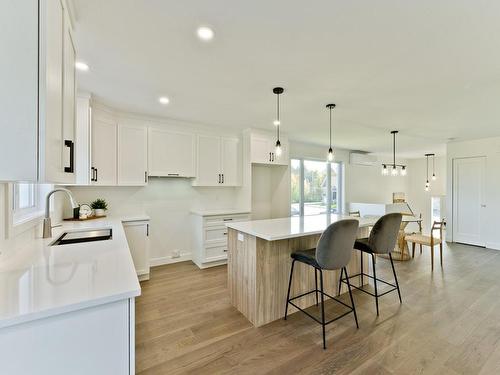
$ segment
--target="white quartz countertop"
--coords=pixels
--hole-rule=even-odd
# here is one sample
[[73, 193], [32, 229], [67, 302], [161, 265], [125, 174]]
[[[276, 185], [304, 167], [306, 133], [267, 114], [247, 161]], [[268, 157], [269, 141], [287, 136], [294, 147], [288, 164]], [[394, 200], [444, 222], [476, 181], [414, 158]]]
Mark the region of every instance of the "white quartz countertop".
[[239, 209], [215, 209], [213, 210], [191, 210], [191, 213], [196, 215], [203, 216], [213, 216], [239, 214], [246, 214], [251, 212], [249, 210]]
[[262, 220], [256, 220], [240, 222], [233, 222], [225, 224], [227, 227], [257, 237], [270, 241], [293, 238], [322, 233], [330, 224], [343, 219], [357, 219], [360, 223], [360, 227], [372, 226], [379, 217], [358, 218], [345, 215], [329, 214], [321, 214], [323, 215], [299, 216]]
[[[107, 218], [78, 222], [64, 222], [62, 226], [53, 228], [52, 239], [22, 239], [8, 240], [0, 244], [0, 328], [98, 305], [139, 296], [141, 290], [121, 221], [149, 220], [146, 215], [131, 217]], [[112, 239], [102, 241], [50, 246], [63, 232], [112, 228]]]

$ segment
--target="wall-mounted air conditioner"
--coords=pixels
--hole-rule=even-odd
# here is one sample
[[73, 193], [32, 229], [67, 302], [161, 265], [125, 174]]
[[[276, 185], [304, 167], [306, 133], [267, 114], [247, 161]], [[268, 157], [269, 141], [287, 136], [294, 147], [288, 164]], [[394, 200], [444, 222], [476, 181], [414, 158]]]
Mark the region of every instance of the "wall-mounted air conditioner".
[[356, 152], [351, 152], [350, 155], [350, 164], [356, 165], [375, 166], [378, 164], [378, 159], [376, 155], [364, 153]]

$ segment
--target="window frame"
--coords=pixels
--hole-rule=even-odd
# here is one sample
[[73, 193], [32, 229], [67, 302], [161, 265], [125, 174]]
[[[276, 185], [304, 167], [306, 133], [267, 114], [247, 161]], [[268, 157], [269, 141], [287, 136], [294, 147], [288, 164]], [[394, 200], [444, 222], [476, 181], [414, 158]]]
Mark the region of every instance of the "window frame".
[[[298, 160], [299, 162], [300, 183], [299, 190], [300, 194], [299, 207], [299, 215], [292, 215], [291, 188], [291, 177], [290, 180], [290, 199], [289, 212], [290, 216], [311, 216], [315, 214], [305, 215], [304, 207], [305, 209], [304, 200], [304, 161], [321, 162], [326, 163], [327, 183], [327, 190], [329, 193], [327, 196], [327, 214], [341, 214], [343, 211], [344, 174], [343, 161], [334, 161], [332, 162], [319, 159], [304, 157], [294, 157], [290, 159], [290, 166], [293, 160]], [[337, 203], [337, 212], [332, 212], [331, 179], [332, 164], [336, 164], [338, 167], [338, 180]]]
[[[14, 237], [22, 233], [39, 225], [45, 213], [45, 197], [48, 192], [53, 189], [53, 185], [47, 184], [40, 184], [28, 182], [16, 182], [8, 184], [8, 196], [6, 208], [7, 210], [7, 237], [10, 238]], [[18, 208], [18, 191], [20, 183], [29, 183], [33, 192], [33, 204], [31, 207], [23, 208]]]

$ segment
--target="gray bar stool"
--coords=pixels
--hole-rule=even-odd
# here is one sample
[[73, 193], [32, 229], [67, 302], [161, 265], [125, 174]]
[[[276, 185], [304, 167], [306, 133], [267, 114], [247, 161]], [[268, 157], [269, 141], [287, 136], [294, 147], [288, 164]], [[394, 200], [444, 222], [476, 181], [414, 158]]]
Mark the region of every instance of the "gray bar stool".
[[[341, 269], [347, 276], [347, 271], [346, 267], [350, 260], [359, 225], [358, 220], [352, 219], [346, 220], [341, 220], [330, 225], [322, 234], [315, 249], [300, 251], [295, 252], [291, 254], [292, 261], [284, 319], [287, 319], [288, 306], [289, 304], [301, 311], [317, 322], [322, 325], [323, 341], [323, 348], [326, 349], [325, 330], [326, 325], [352, 312], [353, 312], [357, 328], [359, 327], [354, 303], [348, 277], [346, 281], [348, 288], [351, 302], [350, 306], [323, 291], [323, 270], [336, 270]], [[312, 266], [315, 270], [315, 289], [297, 296], [290, 298], [290, 293], [292, 282], [294, 266], [296, 261]], [[316, 305], [318, 305], [318, 291], [321, 296], [321, 321], [291, 301], [303, 297], [312, 293], [316, 293]], [[329, 321], [325, 322], [324, 301], [324, 295], [349, 308], [349, 311]], [[318, 290], [317, 279], [318, 271], [320, 275], [320, 290]]]
[[[352, 286], [361, 291], [375, 297], [377, 314], [379, 314], [378, 298], [393, 291], [397, 290], [400, 302], [402, 303], [401, 295], [392, 257], [391, 253], [395, 248], [402, 219], [402, 214], [398, 213], [390, 213], [379, 218], [373, 227], [368, 238], [359, 239], [355, 241], [354, 248], [365, 253], [371, 254], [372, 258], [373, 276], [364, 273], [363, 268], [363, 256], [361, 256], [361, 272], [357, 274], [343, 278], [342, 272], [341, 272], [339, 284], [339, 293], [342, 282], [347, 283], [348, 287], [350, 285], [349, 278], [361, 277], [361, 287]], [[395, 285], [376, 277], [375, 254], [388, 254], [389, 256], [395, 281]], [[375, 292], [374, 294], [364, 289], [363, 288], [363, 276], [373, 279]], [[377, 282], [381, 282], [394, 288], [392, 288], [380, 294], [378, 293]]]

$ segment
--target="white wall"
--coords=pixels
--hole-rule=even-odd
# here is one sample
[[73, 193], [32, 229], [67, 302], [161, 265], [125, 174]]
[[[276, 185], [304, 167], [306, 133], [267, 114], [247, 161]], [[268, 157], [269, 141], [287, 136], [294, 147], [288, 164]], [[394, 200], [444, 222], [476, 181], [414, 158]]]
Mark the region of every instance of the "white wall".
[[457, 158], [472, 157], [482, 156], [486, 157], [486, 183], [485, 216], [484, 237], [487, 247], [500, 250], [500, 240], [496, 232], [500, 222], [498, 214], [500, 211], [500, 196], [499, 192], [500, 182], [500, 137], [493, 137], [491, 138], [460, 142], [452, 142], [447, 145], [447, 218], [448, 216], [447, 240], [452, 241], [452, 229], [453, 225], [452, 218], [453, 211], [452, 202], [453, 160]]

